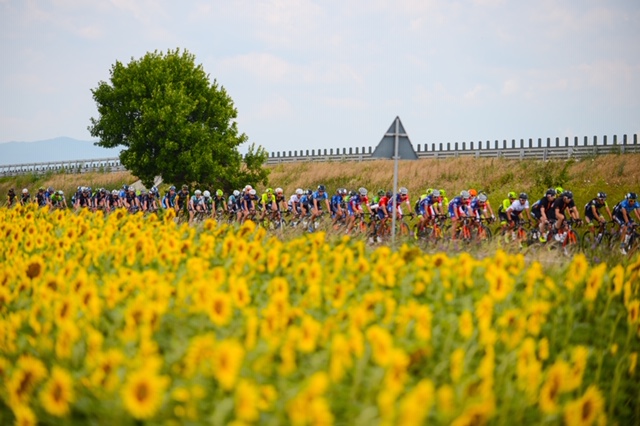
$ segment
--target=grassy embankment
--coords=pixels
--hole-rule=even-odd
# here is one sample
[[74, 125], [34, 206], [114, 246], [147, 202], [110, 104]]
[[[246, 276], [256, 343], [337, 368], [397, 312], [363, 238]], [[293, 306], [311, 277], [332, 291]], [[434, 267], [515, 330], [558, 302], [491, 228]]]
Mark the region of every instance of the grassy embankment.
[[[528, 192], [533, 200], [539, 198], [547, 187], [561, 185], [572, 190], [580, 207], [599, 191], [608, 192], [610, 205], [617, 202], [629, 191], [640, 192], [640, 154], [622, 154], [601, 156], [569, 161], [557, 160], [550, 161], [493, 159], [477, 159], [473, 157], [461, 157], [453, 159], [429, 159], [414, 161], [401, 161], [399, 167], [399, 185], [407, 187], [413, 196], [423, 193], [427, 187], [444, 188], [450, 198], [463, 189], [473, 188], [487, 192], [493, 205], [497, 206], [509, 191]], [[338, 186], [353, 189], [363, 186], [374, 192], [380, 189], [391, 189], [393, 182], [393, 162], [389, 160], [362, 162], [305, 162], [270, 166], [270, 187], [283, 187], [288, 195], [298, 188], [313, 188], [323, 182], [332, 194]], [[121, 187], [124, 183], [132, 183], [137, 179], [129, 172], [112, 173], [54, 174], [40, 176], [30, 175], [0, 179], [0, 192], [4, 199], [8, 189], [13, 186], [17, 191], [26, 186], [34, 194], [40, 186], [62, 189], [70, 196], [78, 185], [87, 185], [95, 188], [104, 187], [110, 189]]]

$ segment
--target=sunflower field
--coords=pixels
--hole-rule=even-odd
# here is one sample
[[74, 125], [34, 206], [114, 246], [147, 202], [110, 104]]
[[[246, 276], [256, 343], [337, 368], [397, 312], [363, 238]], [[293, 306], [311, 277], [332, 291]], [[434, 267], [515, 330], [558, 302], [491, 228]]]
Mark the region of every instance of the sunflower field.
[[387, 425], [640, 424], [640, 372], [637, 367], [640, 344], [640, 258], [623, 265], [589, 264], [582, 255], [552, 266], [499, 250], [479, 260], [467, 254], [427, 254], [412, 246], [374, 248], [348, 237], [332, 240], [320, 232], [283, 241], [248, 222], [241, 226], [222, 225], [210, 220], [198, 228], [175, 224], [170, 214], [162, 218], [125, 214], [48, 212], [32, 207], [0, 210], [0, 424], [193, 425]]

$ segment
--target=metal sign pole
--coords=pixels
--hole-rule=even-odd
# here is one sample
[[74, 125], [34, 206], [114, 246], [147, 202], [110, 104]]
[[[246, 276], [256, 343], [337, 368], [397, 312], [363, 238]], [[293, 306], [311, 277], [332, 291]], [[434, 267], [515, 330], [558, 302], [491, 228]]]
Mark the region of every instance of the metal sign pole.
[[396, 218], [397, 206], [398, 165], [398, 161], [399, 155], [398, 156], [399, 134], [399, 119], [400, 118], [396, 117], [395, 124], [394, 147], [394, 166], [393, 189], [393, 199], [392, 204], [393, 208], [392, 221], [392, 232], [391, 237], [392, 247], [396, 248], [395, 247]]

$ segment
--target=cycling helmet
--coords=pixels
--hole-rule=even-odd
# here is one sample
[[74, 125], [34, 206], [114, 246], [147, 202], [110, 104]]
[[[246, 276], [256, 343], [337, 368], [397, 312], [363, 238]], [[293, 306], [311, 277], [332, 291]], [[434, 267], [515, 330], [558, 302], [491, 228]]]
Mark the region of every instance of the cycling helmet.
[[353, 190], [349, 192], [349, 194], [351, 197], [355, 197], [357, 195], [356, 191], [353, 191]]
[[299, 188], [297, 189], [296, 189], [295, 193], [298, 195], [303, 195], [304, 191], [300, 188]]
[[435, 190], [431, 188], [427, 188], [426, 190], [426, 194], [429, 195], [433, 193], [434, 191]]
[[188, 190], [188, 185], [184, 184], [182, 186], [182, 190]]
[[197, 197], [197, 195], [201, 195], [202, 193], [202, 191], [198, 189], [197, 191], [196, 189], [194, 193]]
[[[117, 195], [119, 194], [118, 190], [114, 189], [115, 190], [112, 190], [111, 194], [113, 195]], [[61, 192], [60, 190], [59, 192]]]
[[238, 190], [234, 190], [233, 193], [234, 196], [237, 197], [240, 195], [240, 191]]
[[406, 187], [402, 187], [399, 189], [399, 193], [402, 195], [407, 195], [408, 193], [408, 189]]
[[435, 197], [439, 197], [441, 196], [441, 192], [437, 189], [434, 190], [433, 189], [430, 195], [434, 196]]
[[517, 198], [517, 194], [514, 192], [512, 191], [508, 193], [508, 197], [509, 199], [513, 199]]
[[58, 189], [57, 194], [61, 196], [65, 194], [64, 193], [63, 190], [59, 190]]
[[101, 188], [100, 191], [101, 193], [106, 194], [107, 192], [108, 191], [104, 188]]
[[52, 187], [48, 187], [47, 191], [50, 193], [53, 193], [54, 192], [54, 188]]
[[[129, 189], [130, 192], [135, 192], [135, 188], [132, 186], [130, 186]], [[86, 188], [84, 188], [84, 191], [90, 191]]]
[[625, 198], [628, 200], [637, 200], [638, 196], [636, 193], [632, 192], [629, 193], [625, 195], [627, 196]]
[[40, 192], [44, 192], [45, 190], [45, 188], [43, 187], [39, 187], [38, 190]]
[[326, 191], [326, 189], [325, 185], [322, 185], [322, 184], [318, 186], [318, 191], [322, 191], [322, 192]]
[[269, 194], [273, 193], [273, 189], [271, 188], [267, 188], [265, 192], [268, 194]]
[[140, 194], [145, 194], [147, 193], [146, 189], [141, 189], [140, 192]]
[[527, 194], [523, 192], [519, 194], [519, 198], [522, 199], [527, 200], [528, 198], [528, 194]]
[[250, 195], [256, 195], [256, 190], [254, 189], [250, 189], [249, 192]]
[[359, 194], [363, 196], [366, 196], [368, 193], [367, 189], [363, 187], [360, 187], [358, 190]]
[[217, 190], [216, 191], [216, 195], [218, 196], [222, 196], [223, 194], [223, 190], [219, 189]]
[[381, 189], [379, 189], [377, 193], [378, 197], [379, 195], [380, 197], [385, 195], [385, 191]]
[[168, 189], [171, 191], [175, 191], [176, 189], [176, 187], [174, 186], [172, 186]]
[[471, 197], [474, 197], [478, 195], [478, 191], [475, 189], [469, 189], [469, 195], [470, 193]]
[[487, 201], [487, 197], [486, 195], [481, 193], [482, 194], [479, 194], [477, 198], [480, 203], [485, 203]]
[[390, 198], [394, 195], [393, 194], [391, 191], [387, 191], [386, 193], [386, 197], [389, 198]]
[[308, 189], [306, 192], [307, 195], [310, 196], [314, 193], [313, 192], [311, 189]]
[[546, 192], [545, 196], [556, 196], [557, 194], [555, 189], [553, 188], [549, 188]]
[[209, 198], [211, 195], [209, 191], [207, 190], [206, 189], [203, 193], [203, 195], [205, 198]]
[[155, 186], [153, 186], [150, 191], [152, 193], [158, 193], [158, 188]]
[[565, 191], [564, 191], [562, 195], [567, 198], [571, 199], [573, 198], [573, 194], [572, 191], [567, 190]]
[[[277, 194], [281, 194], [283, 193], [283, 189], [278, 187], [278, 188], [275, 189], [275, 193]], [[219, 195], [222, 195], [222, 191], [221, 194]]]
[[244, 189], [244, 191], [251, 191], [249, 190], [253, 189], [251, 185], [246, 185]]
[[29, 192], [27, 188], [24, 188], [22, 191], [23, 194], [27, 194]]
[[346, 188], [340, 188], [339, 190], [338, 188], [338, 193], [341, 195], [347, 195], [348, 192]]
[[470, 193], [468, 191], [464, 190], [462, 191], [461, 191], [460, 195], [462, 199], [467, 200], [470, 198]]
[[446, 195], [446, 191], [444, 189], [440, 189], [440, 192], [441, 196], [445, 197]]
[[557, 194], [561, 194], [565, 192], [563, 188], [559, 186], [555, 188]]
[[602, 192], [600, 192], [597, 194], [597, 198], [604, 199], [608, 198], [607, 197], [606, 193]]

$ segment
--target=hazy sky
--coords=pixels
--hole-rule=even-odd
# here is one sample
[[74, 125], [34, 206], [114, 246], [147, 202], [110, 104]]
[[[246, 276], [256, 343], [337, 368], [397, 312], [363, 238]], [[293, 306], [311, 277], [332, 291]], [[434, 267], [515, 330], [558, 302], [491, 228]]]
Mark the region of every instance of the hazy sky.
[[90, 90], [109, 78], [109, 70], [116, 60], [126, 63], [150, 51], [183, 48], [193, 53], [208, 74], [226, 89], [237, 106], [239, 130], [269, 151], [376, 146], [396, 116], [400, 117], [413, 144], [523, 138], [606, 135], [640, 133], [640, 0], [451, 0], [268, 0], [182, 1], [166, 0], [0, 0], [1, 55], [5, 58], [0, 69], [0, 142], [41, 140], [62, 136], [91, 141], [87, 127], [97, 112]]

